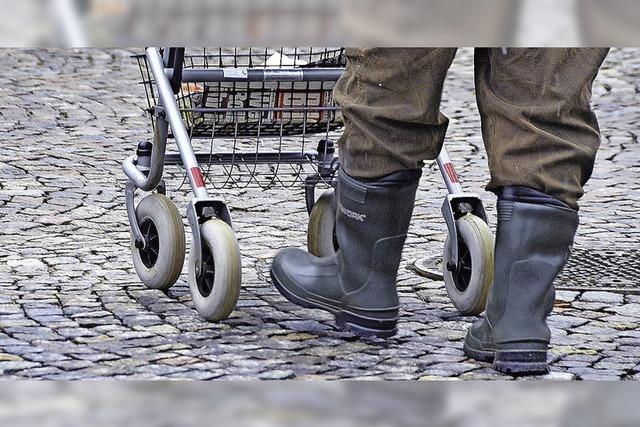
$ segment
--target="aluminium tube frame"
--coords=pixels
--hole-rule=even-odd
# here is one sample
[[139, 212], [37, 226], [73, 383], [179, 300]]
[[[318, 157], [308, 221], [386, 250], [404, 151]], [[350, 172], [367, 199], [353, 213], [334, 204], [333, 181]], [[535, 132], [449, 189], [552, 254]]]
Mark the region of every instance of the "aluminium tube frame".
[[[190, 138], [185, 125], [170, 82], [165, 73], [165, 65], [158, 48], [151, 47], [146, 49], [146, 54], [149, 65], [155, 80], [159, 99], [159, 105], [163, 111], [164, 119], [170, 124], [172, 133], [174, 137], [195, 198], [207, 199], [209, 195], [204, 185], [204, 181], [192, 147]], [[160, 167], [152, 162], [151, 168]]]

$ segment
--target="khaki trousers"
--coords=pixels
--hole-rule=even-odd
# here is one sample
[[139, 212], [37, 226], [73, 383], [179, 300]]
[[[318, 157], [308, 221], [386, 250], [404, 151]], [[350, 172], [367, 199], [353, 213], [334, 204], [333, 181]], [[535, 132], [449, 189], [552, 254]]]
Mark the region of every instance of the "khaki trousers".
[[[475, 86], [491, 177], [487, 189], [496, 193], [502, 186], [527, 186], [555, 197], [577, 210], [585, 184], [591, 175], [600, 139], [598, 123], [590, 104], [593, 83], [609, 49], [572, 49], [507, 49], [475, 49]], [[347, 49], [348, 67], [335, 89], [335, 97], [345, 116], [345, 132], [339, 143], [341, 165], [347, 173], [357, 178], [372, 179], [402, 170], [422, 168], [425, 160], [434, 160], [441, 150], [449, 120], [439, 111], [444, 81], [457, 49], [433, 48], [385, 48], [363, 49]]]

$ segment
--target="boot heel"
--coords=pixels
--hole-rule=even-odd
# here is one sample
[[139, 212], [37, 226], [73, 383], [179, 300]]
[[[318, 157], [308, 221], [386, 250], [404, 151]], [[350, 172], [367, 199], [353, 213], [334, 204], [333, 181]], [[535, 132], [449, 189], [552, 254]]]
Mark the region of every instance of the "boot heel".
[[519, 351], [499, 351], [495, 353], [495, 358], [493, 364], [493, 369], [502, 373], [516, 376], [533, 375], [544, 375], [548, 373], [549, 369], [547, 361], [547, 351], [540, 350], [534, 351], [527, 351], [521, 350]]
[[397, 332], [397, 320], [378, 320], [357, 316], [351, 313], [344, 312], [336, 313], [336, 324], [343, 329], [361, 337], [369, 337], [388, 338], [394, 336]]

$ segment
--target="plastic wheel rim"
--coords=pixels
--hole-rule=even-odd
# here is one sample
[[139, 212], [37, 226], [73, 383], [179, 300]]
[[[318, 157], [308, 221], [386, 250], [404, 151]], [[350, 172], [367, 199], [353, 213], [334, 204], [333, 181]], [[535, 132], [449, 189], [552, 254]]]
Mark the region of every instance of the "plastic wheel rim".
[[212, 252], [207, 245], [203, 245], [202, 252], [202, 270], [198, 278], [198, 289], [201, 295], [206, 298], [210, 295], [213, 290], [214, 283], [215, 279], [215, 264]]
[[464, 241], [460, 239], [458, 240], [459, 254], [459, 261], [458, 265], [452, 274], [456, 288], [461, 292], [465, 292], [470, 284], [472, 273], [472, 263], [470, 250]]
[[156, 265], [159, 255], [159, 234], [156, 226], [154, 222], [151, 218], [145, 218], [140, 225], [140, 229], [146, 243], [145, 248], [139, 250], [141, 262], [149, 269]]

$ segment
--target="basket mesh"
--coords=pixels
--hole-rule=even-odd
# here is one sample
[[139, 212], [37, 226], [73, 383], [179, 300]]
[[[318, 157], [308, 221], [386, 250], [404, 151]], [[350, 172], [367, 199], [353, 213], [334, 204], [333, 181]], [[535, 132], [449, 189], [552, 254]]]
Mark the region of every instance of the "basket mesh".
[[[181, 86], [177, 99], [187, 128], [193, 138], [236, 136], [282, 136], [328, 132], [337, 129], [342, 125], [342, 117], [334, 102], [333, 93], [334, 81], [301, 82], [251, 82], [235, 81], [231, 82], [216, 82], [186, 83]], [[271, 48], [223, 49], [214, 50], [205, 49], [185, 55], [184, 69], [233, 68], [252, 68], [257, 69], [282, 68], [341, 67], [347, 64], [343, 49], [315, 48]], [[137, 56], [147, 94], [149, 111], [157, 104], [155, 85], [144, 56]], [[197, 109], [216, 109], [216, 112], [202, 112]], [[244, 109], [241, 114], [237, 109]]]

